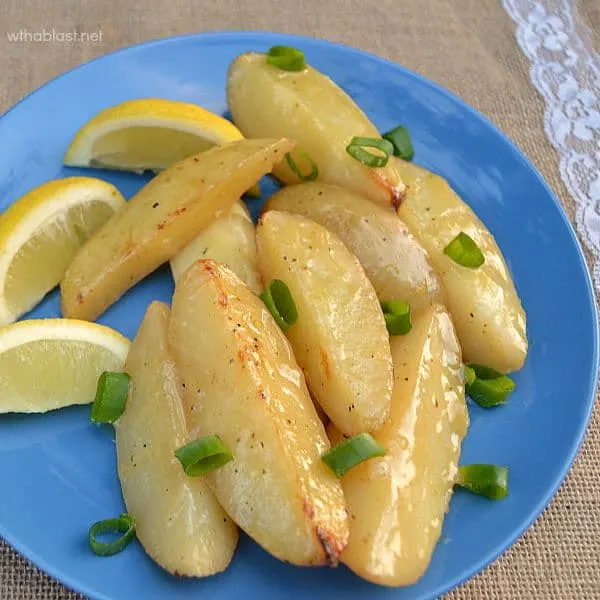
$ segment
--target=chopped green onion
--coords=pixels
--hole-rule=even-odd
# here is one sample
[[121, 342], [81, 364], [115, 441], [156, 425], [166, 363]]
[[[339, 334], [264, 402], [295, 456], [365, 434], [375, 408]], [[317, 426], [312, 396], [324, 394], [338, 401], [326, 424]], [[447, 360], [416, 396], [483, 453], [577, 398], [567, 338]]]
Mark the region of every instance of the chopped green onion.
[[471, 464], [460, 467], [456, 484], [474, 493], [490, 499], [497, 500], [505, 498], [508, 493], [508, 469], [507, 467], [490, 464]]
[[460, 232], [444, 249], [444, 253], [448, 256], [455, 262], [463, 267], [472, 268], [480, 267], [485, 261], [484, 256], [474, 240], [464, 232]]
[[304, 54], [301, 50], [289, 46], [278, 45], [271, 47], [267, 53], [267, 63], [284, 71], [302, 71], [306, 66], [306, 62]]
[[473, 378], [470, 382], [467, 374], [466, 389], [466, 393], [479, 405], [485, 408], [493, 407], [505, 403], [509, 394], [513, 392], [515, 388], [515, 382], [507, 376], [489, 367], [476, 364], [470, 364], [465, 368], [470, 370], [473, 374]]
[[260, 297], [271, 313], [277, 323], [284, 332], [297, 322], [298, 316], [297, 309], [288, 286], [282, 280], [274, 279], [269, 282], [265, 291], [260, 294]]
[[322, 456], [322, 460], [326, 463], [337, 476], [340, 477], [353, 467], [371, 458], [383, 456], [386, 454], [386, 450], [368, 433], [363, 433], [343, 441]]
[[[353, 137], [346, 149], [348, 154], [366, 166], [375, 168], [385, 166], [389, 160], [389, 156], [393, 155], [394, 151], [394, 146], [390, 141], [380, 138], [358, 137]], [[373, 154], [363, 148], [374, 148], [380, 150], [384, 154]]]
[[[99, 521], [93, 524], [89, 530], [88, 537], [90, 545], [95, 554], [102, 556], [111, 556], [123, 550], [133, 538], [135, 534], [136, 520], [134, 516], [124, 513], [117, 518]], [[104, 534], [117, 534], [121, 534], [118, 538], [111, 542], [100, 542], [97, 537]]]
[[383, 138], [391, 142], [394, 148], [394, 155], [408, 161], [412, 160], [414, 156], [414, 150], [408, 130], [403, 126], [399, 126], [382, 135]]
[[382, 301], [381, 303], [387, 328], [390, 335], [403, 335], [409, 332], [412, 328], [410, 306], [408, 303], [400, 300]]
[[98, 381], [97, 389], [95, 399], [91, 411], [91, 421], [95, 423], [114, 423], [124, 412], [129, 390], [130, 377], [127, 373], [107, 372], [103, 372]]
[[474, 382], [476, 378], [475, 371], [470, 367], [466, 365], [463, 365], [464, 371], [464, 376], [465, 386], [469, 386], [470, 385]]
[[233, 459], [233, 455], [217, 435], [211, 435], [199, 438], [174, 451], [175, 455], [180, 462], [186, 475], [195, 477], [204, 475], [221, 467]]
[[285, 158], [288, 165], [300, 180], [304, 182], [312, 181], [316, 180], [319, 174], [319, 169], [315, 162], [311, 159], [309, 155], [302, 150], [296, 149], [295, 151], [307, 162], [310, 164], [311, 170], [308, 175], [304, 175], [300, 170], [290, 153], [285, 153]]

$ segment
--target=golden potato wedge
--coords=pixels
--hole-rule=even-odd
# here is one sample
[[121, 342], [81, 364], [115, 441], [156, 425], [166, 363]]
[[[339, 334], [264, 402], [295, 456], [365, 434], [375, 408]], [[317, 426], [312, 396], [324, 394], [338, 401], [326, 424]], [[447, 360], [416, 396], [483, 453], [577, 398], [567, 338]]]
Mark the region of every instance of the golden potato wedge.
[[[526, 316], [502, 254], [493, 236], [468, 206], [464, 203], [443, 178], [416, 165], [397, 160], [400, 170], [409, 187], [405, 198], [398, 211], [399, 216], [403, 219], [411, 232], [427, 250], [432, 264], [440, 277], [446, 292], [447, 304], [457, 331], [466, 361], [484, 364], [505, 373], [521, 368], [526, 357], [528, 345], [526, 333]], [[481, 267], [474, 269], [463, 267], [444, 254], [444, 249], [461, 231], [467, 233], [478, 245], [485, 257], [485, 262]]]
[[[236, 58], [230, 66], [227, 84], [228, 103], [236, 124], [247, 137], [288, 137], [297, 141], [299, 150], [306, 152], [319, 168], [319, 180], [341, 185], [385, 206], [396, 206], [402, 197], [405, 187], [393, 161], [381, 168], [367, 167], [349, 155], [346, 148], [354, 136], [381, 138], [377, 129], [351, 98], [328, 77], [309, 66], [300, 72], [284, 71], [268, 64], [264, 54], [248, 53]], [[285, 183], [298, 183], [299, 179], [285, 161], [275, 167], [273, 173]], [[302, 173], [311, 171], [299, 151], [292, 155]]]
[[150, 305], [130, 351], [125, 368], [131, 379], [130, 391], [125, 411], [115, 424], [119, 476], [127, 511], [136, 517], [136, 535], [148, 554], [162, 567], [171, 573], [181, 576], [207, 576], [224, 570], [230, 562], [238, 540], [238, 529], [220, 506], [205, 482], [201, 478], [187, 477], [173, 452], [188, 442], [184, 413], [180, 398], [180, 387], [175, 367], [167, 346], [167, 338], [169, 311], [165, 304], [155, 302]]
[[174, 256], [191, 241], [197, 234], [225, 211], [254, 183], [288, 152], [295, 145], [287, 139], [274, 140], [243, 140], [211, 149], [198, 155], [187, 158], [161, 172], [143, 188], [120, 210], [81, 248], [68, 268], [61, 284], [63, 315], [69, 317], [93, 321], [126, 291], [159, 266]]
[[339, 236], [348, 249], [357, 257], [371, 282], [380, 300], [398, 299], [409, 303], [414, 313], [435, 302], [444, 302], [443, 290], [437, 275], [431, 266], [426, 252], [409, 232], [403, 222], [393, 213], [354, 193], [335, 185], [317, 182], [285, 187], [267, 201], [264, 210], [274, 210], [298, 213], [322, 225]]
[[237, 201], [228, 212], [199, 233], [196, 238], [171, 259], [170, 264], [174, 279], [178, 279], [192, 263], [201, 258], [211, 259], [228, 265], [249, 288], [256, 293], [260, 293], [262, 289], [258, 272], [254, 224], [243, 201]]
[[[440, 535], [444, 516], [448, 508], [457, 472], [461, 443], [468, 428], [468, 414], [465, 402], [461, 353], [450, 316], [442, 305], [433, 305], [416, 317], [411, 331], [406, 335], [392, 337], [391, 344], [395, 375], [390, 417], [384, 426], [372, 435], [389, 452], [385, 457], [371, 459], [355, 467], [341, 478], [349, 512], [350, 540], [342, 555], [342, 561], [361, 577], [379, 584], [391, 586], [409, 585], [417, 581], [426, 570]], [[328, 431], [334, 444], [342, 440], [342, 433], [330, 424]]]
[[257, 245], [260, 270], [264, 283], [276, 278], [286, 283], [298, 308], [298, 321], [286, 333], [293, 347], [295, 356], [305, 373], [310, 390], [332, 421], [346, 434], [353, 435], [379, 428], [388, 416], [393, 378], [389, 339], [382, 311], [374, 289], [358, 261], [346, 248], [337, 236], [320, 225], [297, 214], [270, 211], [263, 214], [257, 226]]
[[248, 289], [227, 266], [208, 260], [200, 260], [189, 268], [177, 282], [170, 323], [169, 340], [181, 378], [188, 426], [192, 437], [217, 434], [234, 454], [234, 460], [209, 474], [206, 479], [222, 506], [243, 530], [275, 557], [297, 565], [336, 564], [347, 541], [348, 524], [341, 484], [320, 459], [330, 446], [288, 342], [259, 298]]

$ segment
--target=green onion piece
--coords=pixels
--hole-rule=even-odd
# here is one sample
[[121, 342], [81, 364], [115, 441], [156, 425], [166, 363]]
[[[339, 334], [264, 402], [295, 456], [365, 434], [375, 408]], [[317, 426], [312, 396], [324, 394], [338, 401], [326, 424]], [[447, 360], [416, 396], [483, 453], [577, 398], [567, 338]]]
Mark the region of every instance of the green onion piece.
[[387, 328], [390, 335], [403, 335], [409, 332], [412, 328], [410, 307], [408, 303], [400, 300], [382, 301], [381, 303]]
[[414, 156], [414, 150], [409, 132], [404, 126], [399, 126], [382, 135], [383, 138], [391, 142], [394, 148], [394, 155], [408, 161], [412, 160]]
[[267, 63], [282, 70], [295, 72], [304, 70], [306, 66], [306, 62], [304, 54], [301, 50], [288, 46], [278, 45], [271, 47], [267, 53]]
[[[88, 537], [90, 545], [95, 554], [102, 556], [111, 556], [123, 550], [133, 538], [135, 534], [136, 521], [134, 516], [124, 513], [117, 518], [99, 521], [93, 524], [89, 530]], [[118, 538], [111, 542], [100, 542], [97, 537], [106, 533], [115, 534], [121, 534]]]
[[[353, 137], [346, 150], [348, 154], [366, 166], [375, 168], [382, 167], [386, 165], [390, 156], [394, 154], [394, 146], [390, 141], [380, 138], [358, 137]], [[384, 154], [373, 154], [363, 148], [374, 148], [380, 150]]]
[[448, 256], [455, 262], [463, 267], [472, 268], [480, 267], [485, 261], [483, 254], [473, 239], [464, 232], [460, 232], [444, 249], [444, 253]]
[[322, 456], [322, 459], [339, 478], [350, 469], [366, 460], [376, 457], [384, 456], [387, 452], [369, 433], [363, 433], [343, 441]]
[[124, 412], [129, 390], [130, 377], [127, 373], [105, 372], [99, 377], [95, 399], [91, 411], [91, 421], [95, 423], [114, 423]]
[[475, 381], [476, 377], [475, 371], [470, 367], [466, 365], [463, 365], [464, 371], [464, 376], [465, 386], [469, 386], [470, 385]]
[[282, 280], [274, 279], [269, 282], [265, 291], [260, 294], [260, 297], [271, 313], [277, 323], [284, 332], [297, 322], [298, 316], [297, 309], [288, 286]]
[[217, 435], [211, 435], [199, 438], [174, 451], [175, 455], [180, 462], [186, 475], [195, 477], [204, 475], [221, 467], [233, 459], [233, 455]]
[[488, 408], [503, 404], [507, 401], [507, 397], [515, 390], [515, 382], [507, 376], [489, 367], [477, 364], [470, 364], [466, 368], [472, 371], [474, 378], [471, 382], [467, 376], [466, 387], [466, 393], [479, 405], [485, 408]]
[[311, 170], [308, 175], [304, 175], [300, 170], [290, 153], [286, 153], [285, 156], [286, 161], [291, 170], [295, 173], [300, 180], [306, 182], [316, 180], [319, 174], [319, 169], [315, 162], [311, 159], [309, 155], [302, 150], [296, 149], [295, 151], [307, 162], [310, 164]]
[[507, 467], [490, 464], [471, 464], [460, 467], [456, 484], [474, 493], [490, 499], [497, 500], [505, 498], [508, 493], [508, 469]]

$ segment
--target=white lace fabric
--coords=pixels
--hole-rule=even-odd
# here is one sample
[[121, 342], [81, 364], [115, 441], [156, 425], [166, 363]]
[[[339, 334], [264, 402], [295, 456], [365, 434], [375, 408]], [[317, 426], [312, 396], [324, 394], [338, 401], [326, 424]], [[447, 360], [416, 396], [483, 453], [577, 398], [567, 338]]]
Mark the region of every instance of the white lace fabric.
[[546, 135], [559, 154], [560, 174], [575, 203], [576, 218], [575, 227], [593, 257], [593, 278], [596, 291], [600, 296], [600, 58], [593, 48], [588, 31], [576, 21], [575, 9], [571, 0], [502, 0], [503, 6], [515, 23], [517, 41], [531, 64], [530, 74], [532, 82], [545, 101], [544, 123]]

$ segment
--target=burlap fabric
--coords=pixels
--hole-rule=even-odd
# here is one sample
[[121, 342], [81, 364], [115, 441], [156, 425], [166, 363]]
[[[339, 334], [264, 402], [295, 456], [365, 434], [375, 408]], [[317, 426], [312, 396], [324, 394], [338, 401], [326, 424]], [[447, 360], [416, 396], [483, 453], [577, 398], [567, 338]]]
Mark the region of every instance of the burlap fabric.
[[[515, 42], [513, 25], [498, 0], [219, 0], [215, 2], [184, 0], [150, 0], [136, 4], [118, 0], [1, 0], [0, 13], [0, 114], [23, 96], [51, 78], [91, 58], [137, 42], [183, 33], [216, 30], [268, 30], [301, 34], [346, 43], [401, 63], [445, 86], [484, 113], [515, 141], [537, 166], [572, 216], [572, 203], [558, 175], [557, 157], [542, 130], [543, 103], [530, 84], [527, 62]], [[509, 551], [479, 575], [447, 596], [453, 599], [600, 599], [600, 416], [596, 410], [586, 441], [570, 474], [555, 500], [528, 533]], [[0, 541], [0, 600], [71, 600], [79, 597], [36, 569]], [[87, 31], [103, 30], [102, 43], [10, 44], [5, 33], [25, 28], [32, 32], [42, 28]], [[592, 30], [597, 51], [600, 46], [600, 0], [579, 0], [579, 19]]]

